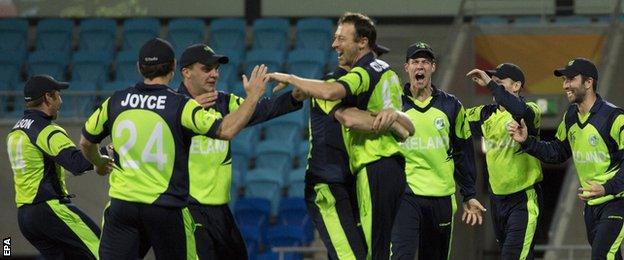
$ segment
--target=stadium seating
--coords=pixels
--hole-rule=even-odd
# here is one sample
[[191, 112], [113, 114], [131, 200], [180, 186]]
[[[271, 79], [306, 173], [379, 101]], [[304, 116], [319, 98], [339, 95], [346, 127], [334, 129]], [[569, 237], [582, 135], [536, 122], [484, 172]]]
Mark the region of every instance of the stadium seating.
[[138, 71], [137, 66], [138, 54], [138, 50], [129, 50], [125, 51], [120, 51], [117, 55], [116, 59], [115, 78], [118, 81], [131, 81], [135, 82], [142, 79], [142, 78]]
[[246, 24], [244, 20], [239, 18], [226, 18], [222, 19], [215, 19], [211, 24], [209, 38], [211, 47], [216, 50], [233, 49], [243, 52], [246, 47]]
[[112, 52], [106, 51], [88, 51], [78, 51], [73, 54], [72, 61], [72, 74], [71, 79], [75, 81], [92, 81], [98, 83], [108, 81], [109, 75], [109, 70], [113, 57]]
[[262, 198], [255, 198], [246, 197], [242, 198], [239, 198], [235, 204], [234, 209], [234, 213], [236, 221], [240, 225], [246, 225], [258, 227], [263, 228], [268, 225], [271, 214], [271, 203], [269, 200]]
[[330, 50], [333, 34], [333, 24], [330, 19], [318, 18], [307, 18], [298, 20], [296, 26], [296, 49], [303, 49], [328, 51]]
[[261, 18], [255, 20], [253, 26], [253, 49], [273, 50], [284, 51], [288, 48], [289, 38], [289, 24], [288, 20], [281, 18]]
[[[0, 51], [14, 51], [18, 53], [25, 54], [27, 50], [28, 46], [27, 38], [28, 28], [28, 21], [24, 19], [0, 19], [0, 39], [4, 40], [0, 46]], [[21, 57], [24, 58], [25, 56]]]
[[133, 18], [125, 20], [123, 27], [123, 34], [122, 32], [123, 40], [123, 50], [138, 50], [144, 43], [152, 38], [157, 37], [160, 31], [160, 23], [158, 19], [154, 18]]
[[116, 23], [113, 19], [101, 18], [97, 18], [93, 19], [88, 19], [84, 20], [80, 23], [79, 40], [79, 50], [100, 51], [111, 51], [115, 50], [116, 28]]
[[270, 201], [272, 215], [277, 215], [277, 211], [279, 206], [279, 202], [281, 198], [283, 185], [283, 178], [281, 174], [274, 170], [266, 168], [261, 168], [257, 169], [251, 170], [245, 175], [245, 198], [262, 198]]
[[4, 91], [17, 90], [17, 84], [21, 81], [20, 77], [21, 71], [23, 64], [23, 59], [22, 55], [17, 53], [14, 51], [0, 50], [0, 91]]
[[289, 52], [287, 60], [288, 67], [287, 71], [292, 74], [305, 78], [322, 79], [325, 69], [327, 52], [319, 50], [309, 49], [299, 49]]
[[303, 198], [305, 190], [305, 174], [306, 168], [304, 164], [299, 167], [295, 169], [290, 170], [287, 176], [287, 184], [288, 192], [287, 194], [289, 198]]
[[47, 74], [53, 77], [58, 80], [66, 80], [66, 68], [69, 62], [69, 52], [55, 51], [47, 50], [49, 51], [36, 51], [31, 53], [28, 58], [28, 75], [31, 76], [41, 74]]
[[50, 19], [45, 19], [40, 21], [37, 26], [36, 49], [39, 51], [52, 51], [67, 52], [71, 51], [73, 24], [72, 20], [57, 18]]
[[199, 19], [185, 18], [180, 18], [171, 20], [168, 25], [168, 40], [172, 45], [176, 51], [177, 56], [181, 54], [185, 48], [192, 44], [203, 43], [204, 41], [204, 35], [205, 25], [203, 21]]

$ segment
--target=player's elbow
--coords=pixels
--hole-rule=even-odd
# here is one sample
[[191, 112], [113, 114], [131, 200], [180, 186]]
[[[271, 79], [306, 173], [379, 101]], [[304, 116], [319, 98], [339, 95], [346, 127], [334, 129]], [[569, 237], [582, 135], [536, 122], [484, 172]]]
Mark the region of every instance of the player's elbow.
[[93, 145], [93, 143], [92, 143], [83, 136], [81, 136], [81, 138], [79, 142], [79, 145], [82, 152], [83, 150], [83, 153]]
[[231, 140], [235, 137], [236, 133], [233, 131], [226, 129], [219, 128], [218, 132], [217, 130], [217, 135], [218, 139], [225, 140]]
[[321, 99], [333, 101], [341, 99], [345, 97], [346, 96], [346, 92], [343, 87], [339, 84], [335, 83], [326, 88], [322, 91], [320, 95]]

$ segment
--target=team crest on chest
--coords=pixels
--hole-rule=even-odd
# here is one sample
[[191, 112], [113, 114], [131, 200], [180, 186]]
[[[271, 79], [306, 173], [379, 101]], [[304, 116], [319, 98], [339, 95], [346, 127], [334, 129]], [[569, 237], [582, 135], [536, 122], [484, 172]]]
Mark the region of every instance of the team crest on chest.
[[591, 133], [588, 139], [589, 144], [593, 146], [596, 146], [598, 142], [598, 137], [596, 135], [592, 134]]
[[444, 119], [439, 117], [434, 120], [434, 126], [439, 130], [443, 129], [445, 126]]

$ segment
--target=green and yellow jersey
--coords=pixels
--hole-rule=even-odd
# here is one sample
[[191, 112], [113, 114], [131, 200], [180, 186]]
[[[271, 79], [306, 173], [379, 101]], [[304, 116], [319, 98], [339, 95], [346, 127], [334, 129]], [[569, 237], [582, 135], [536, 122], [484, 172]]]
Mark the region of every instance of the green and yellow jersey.
[[206, 111], [195, 101], [183, 95], [178, 94], [165, 85], [147, 85], [141, 82], [133, 87], [116, 92], [102, 104], [88, 119], [83, 128], [83, 136], [92, 143], [100, 143], [105, 137], [110, 136], [115, 150], [118, 156], [117, 167], [111, 172], [109, 180], [110, 186], [109, 195], [113, 198], [133, 202], [183, 208], [188, 203], [189, 185], [188, 167], [191, 138], [196, 135], [205, 135], [214, 138], [221, 121], [213, 112]]
[[[336, 80], [343, 85], [347, 94], [343, 100], [346, 106], [352, 106], [362, 110], [366, 110], [370, 112], [378, 112], [385, 108], [392, 108], [400, 111], [402, 104], [401, 98], [402, 94], [402, 86], [396, 73], [392, 71], [387, 63], [381, 60], [375, 58], [374, 54], [371, 52], [366, 55], [357, 61], [356, 65], [345, 75]], [[390, 132], [376, 133], [353, 130], [351, 129], [346, 137], [344, 136], [348, 153], [349, 155], [351, 172], [356, 173], [360, 171], [365, 165], [378, 160], [383, 157], [389, 157], [400, 153], [400, 148], [398, 143]]]
[[15, 200], [18, 207], [27, 204], [35, 204], [54, 199], [64, 199], [69, 195], [64, 181], [65, 175], [63, 171], [67, 170], [77, 175], [93, 169], [92, 165], [87, 161], [69, 138], [65, 130], [52, 122], [53, 118], [38, 110], [26, 110], [23, 117], [16, 123], [6, 138], [7, 144], [7, 150], [11, 167], [13, 171], [16, 195]]
[[459, 184], [461, 193], [465, 201], [474, 197], [476, 193], [475, 188], [475, 175], [474, 154], [470, 131], [465, 118], [465, 110], [457, 98], [438, 89], [434, 86], [431, 96], [422, 102], [412, 97], [408, 84], [406, 84], [403, 99], [403, 110], [408, 116], [416, 128], [414, 135], [401, 144], [403, 154], [406, 160], [405, 170], [408, 186], [407, 191], [416, 195], [438, 197], [451, 195], [455, 193], [455, 181]]

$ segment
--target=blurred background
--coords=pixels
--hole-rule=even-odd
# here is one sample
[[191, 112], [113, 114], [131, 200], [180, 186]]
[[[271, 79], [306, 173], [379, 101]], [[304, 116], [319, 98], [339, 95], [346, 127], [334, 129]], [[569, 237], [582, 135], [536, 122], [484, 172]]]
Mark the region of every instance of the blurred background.
[[[248, 72], [257, 64], [268, 64], [270, 71], [287, 72], [310, 78], [319, 78], [336, 67], [336, 54], [330, 46], [337, 19], [344, 11], [361, 12], [370, 15], [377, 23], [378, 43], [390, 48], [391, 52], [382, 56], [405, 81], [405, 50], [412, 42], [423, 41], [429, 43], [437, 54], [437, 70], [434, 75], [434, 85], [457, 96], [466, 107], [493, 102], [488, 90], [474, 86], [464, 75], [472, 68], [490, 69], [503, 62], [512, 62], [523, 68], [527, 79], [523, 95], [539, 104], [542, 110], [542, 139], [551, 140], [568, 104], [563, 94], [562, 81], [552, 75], [553, 68], [561, 67], [574, 57], [589, 57], [599, 68], [598, 93], [618, 106], [624, 105], [624, 91], [616, 89], [624, 77], [624, 49], [622, 42], [624, 17], [621, 0], [387, 0], [383, 1], [305, 0], [106, 0], [0, 0], [0, 147], [6, 147], [6, 136], [24, 109], [22, 86], [29, 76], [44, 73], [69, 82], [72, 87], [62, 93], [64, 103], [57, 122], [65, 128], [77, 144], [84, 119], [112, 92], [132, 85], [141, 78], [136, 68], [138, 49], [146, 40], [156, 36], [169, 40], [179, 56], [187, 45], [202, 42], [209, 44], [215, 51], [230, 56], [230, 63], [221, 66], [218, 89], [244, 95], [240, 75]], [[232, 142], [234, 171], [231, 206], [245, 238], [252, 259], [277, 259], [279, 252], [294, 246], [296, 252], [285, 254], [286, 259], [325, 259], [324, 249], [314, 230], [303, 203], [303, 179], [308, 148], [307, 123], [309, 106], [301, 110], [245, 130]], [[544, 203], [535, 237], [539, 259], [589, 259], [589, 252], [582, 212], [582, 204], [575, 195], [578, 184], [575, 168], [569, 162], [559, 165], [544, 164]], [[11, 252], [14, 259], [34, 258], [39, 254], [22, 236], [18, 228], [12, 174], [5, 151], [0, 153], [0, 238], [11, 238]], [[498, 259], [499, 251], [495, 240], [489, 213], [483, 226], [471, 227], [460, 223], [457, 215], [451, 259]], [[101, 221], [103, 209], [108, 200], [106, 178], [91, 174], [77, 177], [67, 176], [68, 189], [77, 196], [73, 202], [97, 222]], [[479, 139], [474, 141], [477, 154], [479, 200], [489, 206], [486, 167]], [[177, 70], [170, 87], [177, 89], [181, 80]]]

